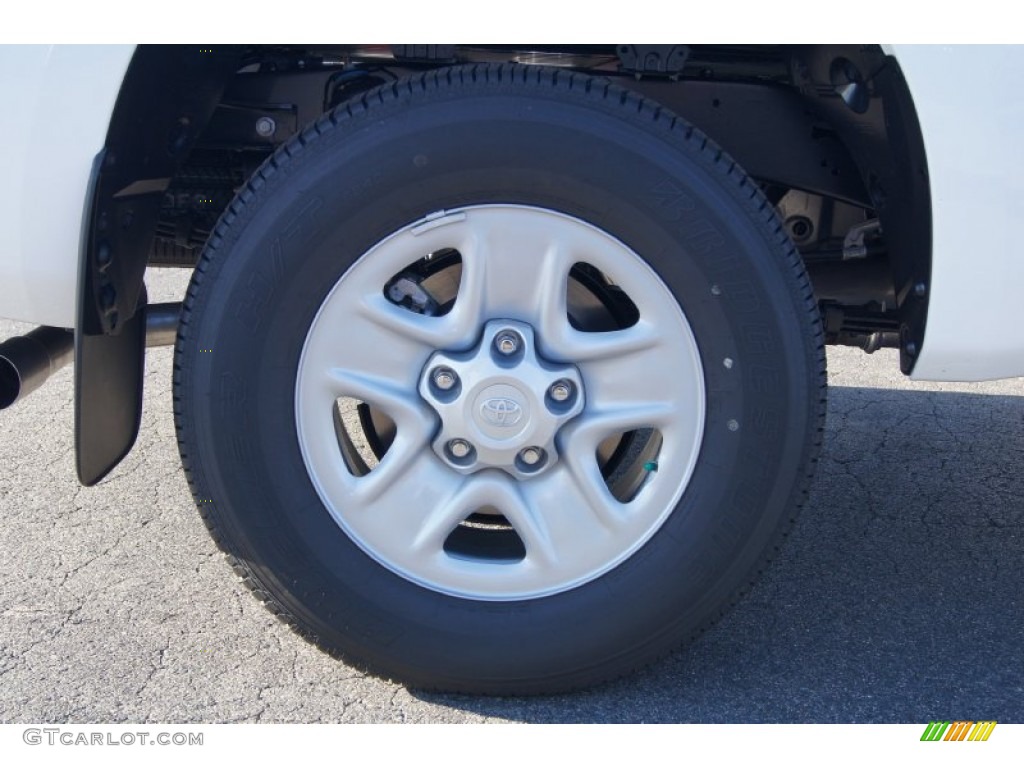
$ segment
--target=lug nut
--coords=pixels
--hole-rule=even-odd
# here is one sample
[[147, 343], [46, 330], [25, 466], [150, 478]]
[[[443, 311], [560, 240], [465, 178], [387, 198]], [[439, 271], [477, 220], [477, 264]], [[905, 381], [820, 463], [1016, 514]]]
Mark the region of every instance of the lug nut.
[[437, 368], [432, 373], [433, 382], [438, 389], [445, 391], [451, 390], [457, 382], [457, 375], [451, 369], [445, 368]]
[[536, 465], [541, 459], [543, 454], [543, 450], [537, 447], [530, 447], [520, 451], [520, 458], [524, 464], [531, 466]]
[[563, 402], [569, 399], [572, 393], [572, 385], [566, 381], [559, 381], [552, 385], [549, 391], [550, 397], [557, 402]]
[[495, 348], [503, 355], [508, 356], [514, 354], [519, 348], [520, 344], [520, 340], [517, 334], [511, 331], [501, 331], [495, 338]]
[[460, 459], [468, 456], [471, 450], [471, 446], [467, 441], [460, 439], [454, 439], [449, 442], [448, 447], [451, 454], [456, 458]]

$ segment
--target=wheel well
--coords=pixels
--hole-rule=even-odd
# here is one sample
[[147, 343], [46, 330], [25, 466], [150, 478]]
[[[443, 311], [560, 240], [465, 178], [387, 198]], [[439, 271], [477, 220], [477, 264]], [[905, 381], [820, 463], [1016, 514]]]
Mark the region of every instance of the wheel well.
[[[909, 373], [923, 342], [931, 258], [931, 207], [923, 143], [912, 100], [897, 63], [877, 46], [724, 46], [700, 45], [424, 46], [341, 45], [335, 46], [139, 46], [121, 89], [94, 185], [92, 211], [82, 250], [78, 333], [89, 340], [80, 350], [107, 348], [105, 353], [78, 353], [75, 366], [83, 372], [75, 399], [82, 413], [103, 397], [85, 383], [105, 381], [105, 372], [90, 369], [142, 353], [138, 346], [117, 340], [144, 300], [143, 278], [147, 265], [193, 267], [211, 230], [235, 193], [275, 149], [331, 108], [411, 73], [462, 63], [510, 62], [569, 69], [605, 78], [654, 100], [696, 126], [727, 151], [762, 188], [776, 206], [811, 275], [830, 343], [853, 344], [870, 351], [880, 346], [900, 346], [902, 371]], [[85, 483], [103, 475], [134, 440], [134, 433], [106, 440], [108, 457], [83, 474], [81, 456], [96, 452], [95, 426], [77, 429], [80, 475]]]
[[924, 152], [914, 106], [897, 62], [876, 46], [410, 46], [354, 46], [247, 48], [208, 121], [168, 186], [154, 231], [150, 264], [192, 266], [211, 229], [236, 189], [274, 149], [334, 105], [416, 71], [458, 63], [504, 61], [570, 68], [609, 79], [655, 100], [698, 127], [732, 155], [776, 205], [811, 274], [821, 306], [829, 342], [856, 345], [872, 351], [879, 346], [900, 346], [903, 371], [909, 373], [923, 340], [931, 254], [930, 201]]

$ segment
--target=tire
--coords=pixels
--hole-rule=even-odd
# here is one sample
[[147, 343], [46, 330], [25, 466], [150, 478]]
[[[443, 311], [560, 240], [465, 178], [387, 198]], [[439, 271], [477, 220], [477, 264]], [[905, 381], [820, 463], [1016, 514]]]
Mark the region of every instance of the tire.
[[731, 159], [695, 129], [651, 102], [594, 78], [558, 70], [501, 65], [431, 71], [364, 94], [320, 119], [280, 149], [249, 181], [220, 220], [197, 267], [186, 298], [176, 347], [175, 412], [183, 464], [203, 518], [242, 579], [271, 610], [308, 639], [357, 666], [423, 689], [509, 695], [559, 692], [628, 674], [698, 635], [742, 595], [775, 551], [806, 496], [821, 437], [824, 403], [823, 335], [804, 267], [769, 203]]

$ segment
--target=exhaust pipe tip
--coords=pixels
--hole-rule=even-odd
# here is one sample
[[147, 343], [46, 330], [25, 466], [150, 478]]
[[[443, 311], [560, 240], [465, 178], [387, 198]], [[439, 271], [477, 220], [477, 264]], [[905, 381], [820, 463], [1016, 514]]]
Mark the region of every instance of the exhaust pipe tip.
[[22, 388], [22, 381], [17, 369], [10, 361], [3, 357], [0, 357], [0, 410], [5, 409], [15, 403], [19, 398]]
[[44, 326], [31, 331], [28, 335], [12, 338], [0, 344], [0, 410], [9, 407], [37, 389], [53, 374], [70, 362], [73, 356], [74, 334], [68, 330]]

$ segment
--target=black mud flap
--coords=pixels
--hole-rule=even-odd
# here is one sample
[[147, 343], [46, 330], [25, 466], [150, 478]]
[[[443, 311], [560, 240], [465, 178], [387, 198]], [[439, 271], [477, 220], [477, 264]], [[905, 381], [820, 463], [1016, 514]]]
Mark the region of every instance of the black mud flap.
[[89, 334], [77, 329], [75, 337], [75, 440], [77, 476], [83, 485], [92, 486], [105, 477], [129, 452], [137, 437], [141, 420], [146, 332], [145, 292], [144, 288], [139, 307], [133, 316], [123, 323], [117, 335]]

